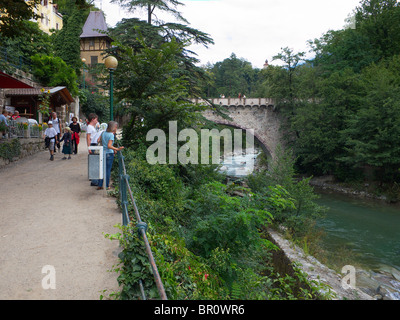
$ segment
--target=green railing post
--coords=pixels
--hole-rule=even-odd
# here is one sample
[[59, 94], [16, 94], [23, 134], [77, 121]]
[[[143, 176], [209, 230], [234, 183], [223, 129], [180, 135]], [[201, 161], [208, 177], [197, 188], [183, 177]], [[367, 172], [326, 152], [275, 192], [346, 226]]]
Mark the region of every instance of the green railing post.
[[120, 198], [122, 209], [122, 222], [124, 226], [128, 225], [129, 223], [128, 203], [127, 186], [129, 179], [129, 175], [126, 175], [123, 169], [124, 158], [121, 152], [118, 152], [119, 172], [119, 180]]
[[114, 120], [113, 115], [113, 69], [109, 69], [110, 75], [110, 120], [112, 121]]
[[127, 186], [129, 179], [129, 175], [122, 175], [122, 181], [121, 198], [121, 202], [123, 210], [123, 215], [122, 219], [123, 221], [123, 225], [126, 226], [129, 224], [129, 220], [128, 203]]

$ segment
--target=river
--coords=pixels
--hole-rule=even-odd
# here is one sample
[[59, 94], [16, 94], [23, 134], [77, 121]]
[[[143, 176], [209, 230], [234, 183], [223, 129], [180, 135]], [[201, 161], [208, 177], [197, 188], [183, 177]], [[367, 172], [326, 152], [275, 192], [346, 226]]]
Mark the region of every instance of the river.
[[318, 221], [318, 225], [325, 230], [326, 234], [323, 243], [326, 248], [333, 252], [345, 247], [354, 253], [353, 259], [361, 265], [375, 270], [379, 269], [382, 265], [392, 267], [400, 270], [400, 207], [397, 205], [390, 205], [382, 201], [356, 198], [340, 194], [330, 193], [320, 193], [320, 199], [316, 202], [329, 208], [324, 218]]
[[[357, 270], [356, 285], [364, 292], [379, 299], [400, 300], [400, 205], [387, 204], [381, 200], [374, 200], [349, 196], [335, 193], [319, 192], [320, 198], [317, 202], [328, 208], [326, 216], [317, 222], [317, 226], [323, 229], [325, 233], [322, 243], [323, 247], [331, 253], [331, 257], [342, 262], [343, 266], [355, 264]], [[339, 258], [343, 253], [345, 247], [348, 255], [346, 260], [346, 256]], [[330, 261], [337, 265], [337, 261]]]

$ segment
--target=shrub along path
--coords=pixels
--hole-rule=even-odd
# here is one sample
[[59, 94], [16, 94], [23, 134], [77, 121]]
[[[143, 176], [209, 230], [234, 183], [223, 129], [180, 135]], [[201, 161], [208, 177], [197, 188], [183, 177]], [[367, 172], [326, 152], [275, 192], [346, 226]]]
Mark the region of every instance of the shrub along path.
[[[49, 152], [46, 150], [13, 163], [0, 170], [0, 299], [99, 299], [105, 289], [107, 295], [118, 289], [117, 273], [108, 271], [117, 263], [118, 241], [111, 241], [105, 238], [103, 233], [115, 233], [119, 230], [113, 226], [121, 221], [121, 214], [114, 199], [91, 186], [87, 178], [87, 150], [84, 137], [82, 137], [77, 155], [72, 155], [72, 160], [61, 160], [62, 154], [56, 152], [54, 161], [49, 161]], [[56, 288], [43, 289], [54, 283]], [[44, 266], [53, 266], [48, 269], [42, 270]]]

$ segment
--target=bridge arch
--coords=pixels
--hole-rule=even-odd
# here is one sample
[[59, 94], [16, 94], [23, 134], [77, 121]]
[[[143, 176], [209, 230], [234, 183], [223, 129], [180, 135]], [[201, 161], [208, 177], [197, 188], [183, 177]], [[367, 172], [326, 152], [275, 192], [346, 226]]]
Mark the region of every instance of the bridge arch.
[[[272, 156], [271, 149], [266, 143], [266, 142], [262, 140], [264, 139], [254, 131], [254, 133], [253, 135], [255, 139], [260, 146], [263, 152], [269, 157], [271, 157]], [[240, 125], [230, 121], [224, 120], [214, 120], [216, 121], [211, 121], [219, 125], [223, 125], [239, 129], [246, 131], [247, 130], [251, 130], [251, 128], [247, 128], [240, 126]], [[249, 134], [251, 134], [251, 131], [249, 131]]]
[[256, 98], [236, 99], [225, 98], [221, 99], [212, 99], [208, 101], [193, 99], [192, 102], [207, 105], [211, 102], [215, 105], [220, 105], [231, 120], [223, 118], [215, 111], [210, 108], [202, 112], [203, 116], [210, 121], [219, 124], [246, 130], [250, 129], [254, 130], [254, 137], [260, 144], [264, 152], [269, 155], [274, 159], [276, 154], [277, 145], [284, 145], [284, 140], [280, 128], [282, 120], [279, 115], [275, 110], [275, 104], [272, 99], [264, 98]]

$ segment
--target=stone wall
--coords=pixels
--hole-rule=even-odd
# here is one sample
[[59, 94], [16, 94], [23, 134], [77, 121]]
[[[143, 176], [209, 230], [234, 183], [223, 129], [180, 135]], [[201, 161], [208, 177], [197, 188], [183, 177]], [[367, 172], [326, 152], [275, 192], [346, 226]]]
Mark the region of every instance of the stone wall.
[[23, 158], [30, 156], [39, 152], [45, 150], [45, 148], [44, 139], [40, 138], [25, 138], [23, 139], [19, 139], [21, 145], [21, 149], [20, 156], [17, 158], [13, 158], [11, 161], [7, 159], [2, 159], [4, 158], [0, 157], [0, 169], [6, 166], [12, 162], [16, 161]]

